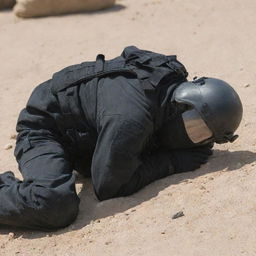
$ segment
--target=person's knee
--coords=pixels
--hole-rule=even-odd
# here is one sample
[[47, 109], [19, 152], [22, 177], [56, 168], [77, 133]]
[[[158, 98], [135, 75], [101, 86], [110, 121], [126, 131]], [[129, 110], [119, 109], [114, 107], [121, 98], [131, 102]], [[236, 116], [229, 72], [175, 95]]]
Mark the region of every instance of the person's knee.
[[47, 228], [53, 229], [66, 227], [72, 223], [76, 218], [78, 213], [79, 207], [79, 203], [80, 201], [76, 193], [59, 193], [52, 189], [44, 189], [46, 188], [40, 190], [40, 199], [37, 200], [37, 204], [38, 216], [41, 220], [39, 221]]

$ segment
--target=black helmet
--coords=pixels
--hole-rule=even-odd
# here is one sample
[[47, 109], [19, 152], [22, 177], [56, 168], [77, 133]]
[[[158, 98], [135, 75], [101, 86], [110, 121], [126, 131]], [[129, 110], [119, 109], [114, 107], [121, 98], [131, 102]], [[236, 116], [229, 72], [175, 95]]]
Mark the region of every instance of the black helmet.
[[223, 81], [218, 79], [202, 77], [191, 82], [182, 82], [175, 90], [172, 97], [172, 102], [188, 105], [197, 111], [200, 115], [213, 134], [214, 142], [220, 143], [233, 142], [238, 136], [233, 134], [240, 124], [243, 110], [241, 101], [238, 95], [230, 85]]

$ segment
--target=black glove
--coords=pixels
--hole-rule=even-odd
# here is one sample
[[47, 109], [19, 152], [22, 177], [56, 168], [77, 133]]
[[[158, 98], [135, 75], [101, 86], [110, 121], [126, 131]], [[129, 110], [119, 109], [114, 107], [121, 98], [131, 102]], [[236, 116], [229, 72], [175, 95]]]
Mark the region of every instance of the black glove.
[[206, 163], [208, 159], [212, 154], [212, 152], [211, 148], [207, 145], [208, 146], [196, 147], [198, 148], [183, 149], [172, 151], [172, 162], [174, 169], [175, 172], [177, 173], [181, 172], [192, 171], [199, 168], [201, 165]]

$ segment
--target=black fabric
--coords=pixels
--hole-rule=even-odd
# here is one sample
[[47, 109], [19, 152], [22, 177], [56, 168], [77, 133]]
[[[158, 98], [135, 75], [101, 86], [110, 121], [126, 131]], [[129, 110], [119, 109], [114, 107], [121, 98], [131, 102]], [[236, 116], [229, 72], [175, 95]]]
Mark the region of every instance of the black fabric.
[[169, 149], [170, 150], [177, 149], [192, 148], [196, 146], [190, 139], [187, 134], [182, 117], [181, 113], [177, 113], [174, 117], [167, 120], [159, 131], [158, 134], [159, 140], [163, 146]]
[[201, 165], [206, 163], [209, 158], [212, 154], [212, 152], [211, 145], [204, 145], [206, 146], [201, 146], [196, 148], [190, 149], [185, 149], [187, 150], [182, 149], [176, 150], [172, 152], [172, 163], [176, 173], [191, 171], [192, 171], [200, 167]]
[[[176, 57], [166, 56], [137, 49], [132, 47], [127, 47], [121, 56], [111, 61], [104, 61], [102, 56], [98, 58], [99, 63], [96, 71], [105, 75], [95, 76], [95, 62], [82, 64], [69, 67], [54, 75], [52, 79], [36, 87], [29, 100], [25, 109], [21, 111], [17, 124], [18, 138], [15, 153], [24, 181], [19, 181], [10, 173], [0, 174], [0, 223], [17, 226], [43, 229], [62, 227], [71, 223], [76, 217], [78, 211], [79, 199], [75, 190], [75, 179], [72, 171], [75, 169], [87, 176], [91, 176], [94, 189], [99, 201], [115, 197], [130, 195], [151, 182], [175, 172], [173, 152], [163, 147], [157, 139], [156, 133], [170, 115], [173, 110], [169, 105], [169, 100], [173, 92], [180, 82], [186, 80], [186, 72], [183, 65], [180, 69], [168, 68], [176, 61]], [[162, 75], [154, 76], [154, 66], [166, 71]], [[119, 63], [121, 71], [127, 65], [133, 69], [132, 73], [120, 72], [118, 68]], [[149, 90], [142, 85], [153, 83]], [[108, 72], [104, 73], [110, 62], [111, 68], [107, 68]], [[175, 132], [171, 128], [170, 133]]]

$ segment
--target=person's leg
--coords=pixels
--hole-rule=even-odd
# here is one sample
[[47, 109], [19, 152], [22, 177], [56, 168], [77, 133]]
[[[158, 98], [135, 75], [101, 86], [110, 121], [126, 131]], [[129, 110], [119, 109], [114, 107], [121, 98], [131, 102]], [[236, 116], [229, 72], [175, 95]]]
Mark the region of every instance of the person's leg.
[[29, 134], [18, 139], [15, 151], [16, 158], [19, 164], [19, 168], [23, 176], [24, 180], [20, 181], [14, 177], [13, 173], [9, 172], [0, 175], [0, 224], [31, 228], [44, 229], [53, 229], [67, 226], [74, 221], [78, 213], [79, 199], [75, 190], [75, 180], [72, 163], [69, 157], [60, 143], [43, 131], [30, 131]]

